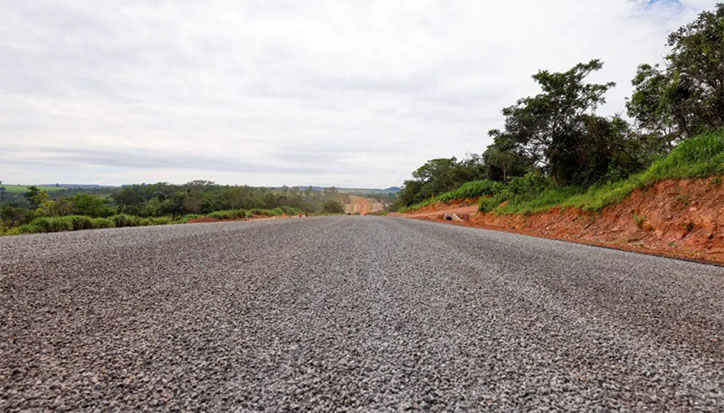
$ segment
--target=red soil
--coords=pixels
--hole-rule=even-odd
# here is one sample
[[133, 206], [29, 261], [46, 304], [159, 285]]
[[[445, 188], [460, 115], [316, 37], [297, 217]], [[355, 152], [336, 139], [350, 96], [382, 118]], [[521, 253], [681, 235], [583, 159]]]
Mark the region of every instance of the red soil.
[[413, 218], [449, 222], [442, 219], [445, 212], [454, 212], [464, 220], [457, 224], [521, 233], [529, 235], [683, 258], [719, 263], [724, 263], [724, 187], [710, 178], [702, 179], [674, 180], [662, 181], [647, 189], [634, 191], [630, 196], [620, 203], [608, 206], [603, 211], [589, 212], [574, 208], [555, 208], [545, 212], [526, 215], [498, 215], [491, 213], [479, 213], [471, 201], [451, 205], [438, 204], [407, 214], [394, 214]]

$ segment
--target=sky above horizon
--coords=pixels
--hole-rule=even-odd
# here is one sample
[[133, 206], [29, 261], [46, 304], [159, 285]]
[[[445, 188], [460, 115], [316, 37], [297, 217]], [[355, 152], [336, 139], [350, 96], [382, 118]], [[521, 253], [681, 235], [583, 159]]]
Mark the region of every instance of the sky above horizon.
[[481, 153], [490, 142], [486, 131], [503, 126], [502, 108], [538, 91], [530, 76], [541, 69], [562, 71], [595, 57], [604, 60], [604, 68], [590, 77], [590, 81], [618, 83], [599, 112], [604, 115], [623, 114], [631, 80], [639, 63], [662, 63], [668, 33], [714, 7], [718, 0], [470, 1], [163, 1], [7, 1], [0, 2], [0, 180], [5, 183], [34, 184], [48, 183], [119, 184], [166, 181], [177, 184], [200, 178], [224, 184], [377, 187], [398, 186], [428, 159]]

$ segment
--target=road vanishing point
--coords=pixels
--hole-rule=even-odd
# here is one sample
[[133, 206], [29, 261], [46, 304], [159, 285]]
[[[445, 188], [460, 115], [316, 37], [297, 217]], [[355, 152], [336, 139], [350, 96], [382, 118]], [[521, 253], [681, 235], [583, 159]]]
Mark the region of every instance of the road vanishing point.
[[516, 411], [555, 410], [720, 411], [724, 409], [724, 268], [500, 232], [398, 218], [343, 216], [111, 229], [0, 237], [0, 411], [43, 410], [351, 411], [454, 410]]

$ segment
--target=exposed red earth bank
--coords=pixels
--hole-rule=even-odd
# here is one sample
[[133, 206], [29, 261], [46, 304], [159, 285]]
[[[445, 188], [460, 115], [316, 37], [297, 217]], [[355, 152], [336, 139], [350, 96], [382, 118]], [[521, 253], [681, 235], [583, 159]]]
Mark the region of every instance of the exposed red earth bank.
[[[600, 211], [586, 211], [576, 208], [555, 208], [541, 213], [500, 215], [493, 213], [478, 212], [476, 200], [464, 200], [447, 204], [438, 203], [407, 214], [394, 213], [390, 215], [444, 222], [483, 228], [515, 232], [529, 235], [683, 258], [700, 260], [724, 265], [724, 187], [718, 178], [663, 180], [648, 188], [636, 190], [622, 202], [607, 207]], [[456, 213], [463, 221], [444, 221], [444, 213]]]

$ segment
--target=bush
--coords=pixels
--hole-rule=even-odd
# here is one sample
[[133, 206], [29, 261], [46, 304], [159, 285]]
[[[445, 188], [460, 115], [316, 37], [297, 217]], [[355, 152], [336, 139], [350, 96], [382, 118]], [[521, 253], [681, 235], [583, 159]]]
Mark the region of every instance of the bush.
[[[558, 187], [540, 177], [527, 176], [514, 179], [496, 196], [481, 199], [479, 206], [481, 211], [494, 211], [498, 213], [522, 213], [543, 211], [558, 206], [579, 208], [585, 210], [600, 210], [609, 205], [621, 202], [636, 189], [648, 187], [656, 182], [669, 179], [699, 178], [724, 174], [724, 128], [719, 130], [685, 140], [678, 144], [668, 156], [655, 162], [646, 170], [622, 180], [595, 185], [585, 190], [575, 187]], [[500, 206], [503, 201], [508, 201], [508, 205]]]
[[[215, 211], [205, 216], [209, 217], [214, 218], [222, 220], [231, 220], [235, 219], [244, 218], [247, 216], [247, 211], [242, 209], [237, 209], [235, 210], [229, 210]], [[251, 213], [248, 214], [250, 217]]]
[[188, 214], [176, 220], [175, 222], [180, 223], [186, 223], [191, 220], [194, 219], [198, 218], [203, 217], [203, 215], [193, 214]]
[[150, 218], [149, 219], [152, 225], [166, 225], [171, 224], [171, 219], [167, 217], [152, 217]]
[[21, 234], [20, 228], [18, 227], [4, 228], [0, 227], [0, 234], [1, 236], [5, 236]]
[[93, 228], [110, 228], [114, 227], [114, 223], [108, 219], [104, 218], [91, 218], [92, 229]]
[[69, 218], [72, 224], [72, 229], [75, 230], [91, 229], [93, 226], [92, 221], [90, 217], [86, 216], [74, 215], [76, 216], [69, 216], [63, 218]]
[[128, 227], [137, 226], [141, 225], [141, 218], [136, 216], [123, 214], [119, 214], [107, 218], [112, 222], [115, 227]]
[[27, 208], [15, 207], [8, 205], [2, 205], [0, 208], [0, 219], [3, 225], [10, 227], [22, 223], [27, 222], [33, 218], [33, 212]]
[[332, 200], [329, 200], [324, 203], [323, 207], [322, 212], [328, 214], [341, 214], [345, 213], [344, 208], [340, 202]]
[[477, 181], [472, 181], [464, 184], [455, 190], [442, 194], [435, 199], [439, 201], [446, 202], [454, 200], [475, 198], [483, 196], [491, 196], [500, 192], [503, 187], [503, 183], [487, 180], [481, 180]]
[[19, 227], [17, 227], [18, 234], [19, 233], [24, 234], [28, 234], [45, 232], [41, 227], [31, 224], [26, 224]]
[[288, 215], [297, 215], [302, 212], [297, 208], [288, 206], [282, 206], [278, 208], [281, 208], [284, 213]]
[[41, 229], [40, 233], [41, 232], [50, 232], [73, 231], [73, 225], [72, 221], [68, 215], [64, 217], [45, 217], [37, 218], [31, 221], [30, 225]]
[[458, 188], [452, 191], [444, 193], [408, 207], [399, 208], [399, 212], [410, 212], [432, 204], [438, 202], [448, 202], [456, 200], [470, 199], [489, 196], [495, 196], [503, 190], [504, 186], [502, 183], [488, 180], [478, 180], [465, 183]]

